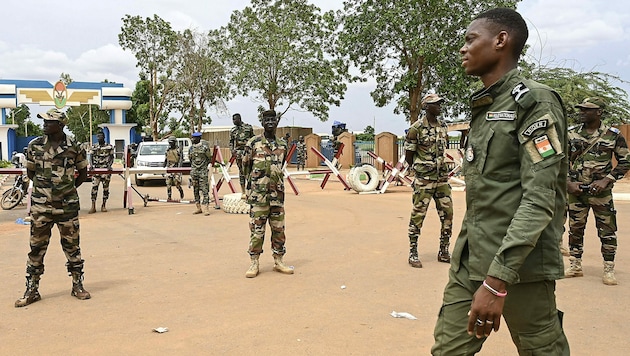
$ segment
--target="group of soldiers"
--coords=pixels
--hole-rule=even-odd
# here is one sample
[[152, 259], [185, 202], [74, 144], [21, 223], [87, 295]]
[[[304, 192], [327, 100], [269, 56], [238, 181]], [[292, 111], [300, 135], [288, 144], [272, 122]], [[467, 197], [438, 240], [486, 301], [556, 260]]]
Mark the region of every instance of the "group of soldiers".
[[[617, 232], [616, 215], [612, 194], [612, 189], [615, 181], [624, 177], [630, 168], [630, 154], [625, 138], [618, 129], [604, 124], [601, 119], [607, 104], [601, 97], [589, 97], [577, 106], [581, 124], [569, 128], [569, 174], [567, 178], [569, 234], [568, 250], [563, 246], [564, 254], [569, 256], [570, 265], [565, 272], [565, 277], [583, 277], [582, 260], [584, 245], [584, 235], [589, 209], [593, 210], [604, 263], [603, 284], [616, 286], [617, 282], [614, 272], [614, 262], [617, 246]], [[448, 146], [448, 128], [439, 116], [444, 99], [435, 94], [427, 94], [421, 101], [425, 114], [411, 126], [407, 133], [405, 142], [406, 160], [415, 176], [413, 183], [413, 206], [409, 224], [409, 236], [410, 250], [408, 262], [412, 267], [421, 268], [422, 264], [418, 257], [417, 247], [421, 228], [430, 202], [434, 200], [441, 224], [440, 246], [437, 256], [437, 261], [450, 263], [448, 247], [452, 232], [453, 206], [448, 178], [449, 170], [444, 158], [445, 151]], [[536, 143], [536, 148], [548, 155], [553, 153], [544, 150], [552, 146], [548, 137]], [[525, 135], [548, 125], [544, 120], [527, 129]], [[464, 155], [467, 160], [474, 160], [473, 153], [467, 150]]]

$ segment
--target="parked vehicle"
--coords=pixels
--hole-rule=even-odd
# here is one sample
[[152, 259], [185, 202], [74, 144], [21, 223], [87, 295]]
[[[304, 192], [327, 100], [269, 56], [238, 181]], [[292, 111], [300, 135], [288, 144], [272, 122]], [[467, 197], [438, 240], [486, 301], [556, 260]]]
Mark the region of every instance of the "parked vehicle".
[[28, 179], [25, 183], [24, 175], [16, 175], [16, 177], [13, 186], [2, 194], [0, 205], [3, 210], [10, 210], [17, 206], [17, 205], [21, 203], [27, 190], [27, 185]]
[[[164, 141], [154, 142], [149, 141], [145, 142], [141, 142], [138, 146], [134, 162], [134, 167], [140, 168], [153, 167], [164, 167], [166, 156], [166, 152], [169, 146], [168, 142]], [[166, 177], [166, 174], [142, 173], [137, 173], [134, 178], [136, 186], [143, 186], [146, 180], [160, 180], [165, 181]]]

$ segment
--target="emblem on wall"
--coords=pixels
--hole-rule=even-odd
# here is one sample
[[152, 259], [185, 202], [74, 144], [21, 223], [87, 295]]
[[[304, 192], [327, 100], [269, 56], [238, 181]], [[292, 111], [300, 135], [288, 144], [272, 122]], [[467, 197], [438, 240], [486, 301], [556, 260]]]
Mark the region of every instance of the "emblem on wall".
[[66, 104], [68, 97], [67, 89], [65, 84], [60, 80], [55, 83], [53, 90], [53, 98], [55, 105], [57, 109], [62, 109]]

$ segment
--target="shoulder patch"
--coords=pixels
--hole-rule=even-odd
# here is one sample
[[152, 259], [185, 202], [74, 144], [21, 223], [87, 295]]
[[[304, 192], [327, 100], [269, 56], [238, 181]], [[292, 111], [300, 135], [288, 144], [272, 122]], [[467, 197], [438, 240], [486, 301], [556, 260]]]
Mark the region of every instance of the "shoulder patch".
[[616, 134], [619, 134], [620, 132], [620, 130], [614, 127], [610, 127], [609, 130]]
[[546, 119], [542, 119], [544, 120], [539, 120], [533, 123], [524, 130], [521, 134], [524, 136], [530, 137], [535, 131], [542, 128], [546, 128], [548, 125], [548, 123]]
[[518, 102], [522, 96], [530, 90], [523, 82], [521, 82], [518, 84], [513, 88], [511, 93], [514, 99], [514, 100]]

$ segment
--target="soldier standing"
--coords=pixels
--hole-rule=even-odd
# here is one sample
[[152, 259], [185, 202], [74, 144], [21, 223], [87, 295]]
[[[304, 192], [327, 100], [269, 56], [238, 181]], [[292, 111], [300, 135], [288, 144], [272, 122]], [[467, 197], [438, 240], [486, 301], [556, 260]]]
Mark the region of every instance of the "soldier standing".
[[298, 141], [296, 145], [297, 157], [297, 166], [298, 170], [304, 170], [305, 168], [305, 163], [307, 158], [307, 154], [306, 145], [304, 141], [304, 137], [300, 135], [298, 139]]
[[417, 246], [421, 228], [429, 205], [433, 198], [441, 223], [440, 247], [437, 256], [438, 262], [450, 263], [449, 243], [452, 233], [453, 205], [451, 195], [451, 188], [448, 182], [448, 176], [449, 170], [444, 160], [444, 154], [448, 144], [448, 129], [444, 121], [438, 118], [444, 99], [435, 94], [427, 94], [422, 101], [422, 106], [426, 114], [419, 120], [413, 123], [407, 133], [405, 141], [405, 159], [415, 174], [413, 185], [414, 192], [412, 198], [413, 208], [410, 216], [408, 233], [410, 248], [408, 262], [412, 267], [421, 268], [422, 264], [418, 257]]
[[[617, 248], [616, 226], [616, 213], [613, 202], [612, 189], [615, 181], [624, 177], [630, 168], [630, 153], [625, 139], [618, 129], [602, 124], [601, 117], [605, 108], [605, 101], [598, 97], [592, 97], [575, 106], [580, 110], [579, 116], [582, 124], [569, 129], [570, 157], [570, 164], [568, 184], [569, 243], [570, 265], [565, 272], [566, 277], [583, 277], [582, 260], [584, 235], [589, 209], [592, 209], [595, 218], [598, 236], [601, 242], [601, 252], [604, 260], [603, 283], [607, 285], [618, 285], [614, 272], [614, 260]], [[613, 170], [613, 155], [618, 163]]]
[[237, 113], [232, 116], [234, 126], [230, 132], [230, 147], [232, 156], [236, 158], [236, 162], [239, 170], [239, 181], [243, 195], [244, 197], [245, 189], [245, 184], [246, 178], [243, 172], [242, 159], [243, 161], [243, 153], [245, 146], [249, 139], [254, 136], [253, 128], [250, 124], [242, 123], [241, 114]]
[[[90, 162], [91, 169], [94, 168], [103, 168], [111, 170], [114, 160], [114, 147], [110, 144], [105, 142], [105, 136], [103, 132], [99, 132], [97, 135], [98, 142], [91, 147]], [[107, 212], [106, 205], [109, 195], [109, 187], [111, 179], [111, 174], [95, 174], [92, 178], [92, 183], [91, 196], [92, 206], [88, 213], [91, 214], [96, 212], [96, 203], [99, 184], [102, 184], [103, 190], [103, 197], [101, 209], [102, 212]]]
[[[170, 168], [177, 167], [181, 167], [182, 155], [179, 148], [177, 144], [177, 139], [173, 136], [168, 138], [169, 147], [166, 152], [165, 167]], [[183, 190], [181, 186], [182, 178], [182, 173], [167, 173], [166, 183], [167, 187], [167, 199], [171, 201], [172, 195], [172, 187], [174, 184], [179, 191], [181, 200], [185, 196]]]
[[[28, 177], [34, 182], [31, 198], [31, 210], [32, 220], [29, 239], [30, 247], [26, 270], [26, 290], [23, 297], [15, 301], [15, 307], [23, 307], [42, 299], [38, 290], [40, 278], [44, 271], [44, 259], [50, 240], [52, 227], [56, 224], [60, 233], [61, 245], [67, 259], [67, 271], [72, 277], [72, 286], [71, 295], [81, 300], [90, 298], [90, 293], [82, 286], [84, 261], [81, 257], [79, 219], [79, 198], [76, 188], [86, 180], [88, 163], [83, 149], [70, 137], [64, 134], [63, 129], [67, 121], [66, 115], [56, 109], [52, 109], [37, 116], [44, 120], [43, 128], [45, 135], [36, 138], [28, 144], [26, 168]], [[75, 168], [79, 173], [75, 179]]]
[[[209, 203], [208, 166], [212, 159], [212, 152], [207, 141], [201, 139], [202, 134], [198, 132], [193, 133], [191, 138], [192, 144], [189, 150], [189, 157], [191, 164], [190, 178], [193, 186], [194, 198], [196, 202], [196, 209], [192, 214], [199, 214], [203, 212], [205, 216], [210, 215]], [[202, 209], [202, 204], [205, 208], [205, 213]], [[202, 201], [200, 195], [204, 195]]]
[[288, 150], [286, 141], [275, 136], [277, 126], [279, 121], [274, 110], [267, 110], [262, 113], [261, 121], [265, 133], [253, 137], [247, 143], [243, 157], [243, 167], [247, 177], [247, 201], [250, 205], [250, 240], [248, 252], [252, 263], [246, 273], [246, 278], [252, 278], [257, 276], [259, 272], [259, 257], [263, 250], [263, 246], [267, 221], [268, 221], [271, 229], [271, 247], [274, 259], [274, 270], [286, 274], [293, 274], [294, 270], [284, 264], [283, 257], [286, 251], [285, 246], [285, 221], [284, 200], [285, 194], [282, 167]]

